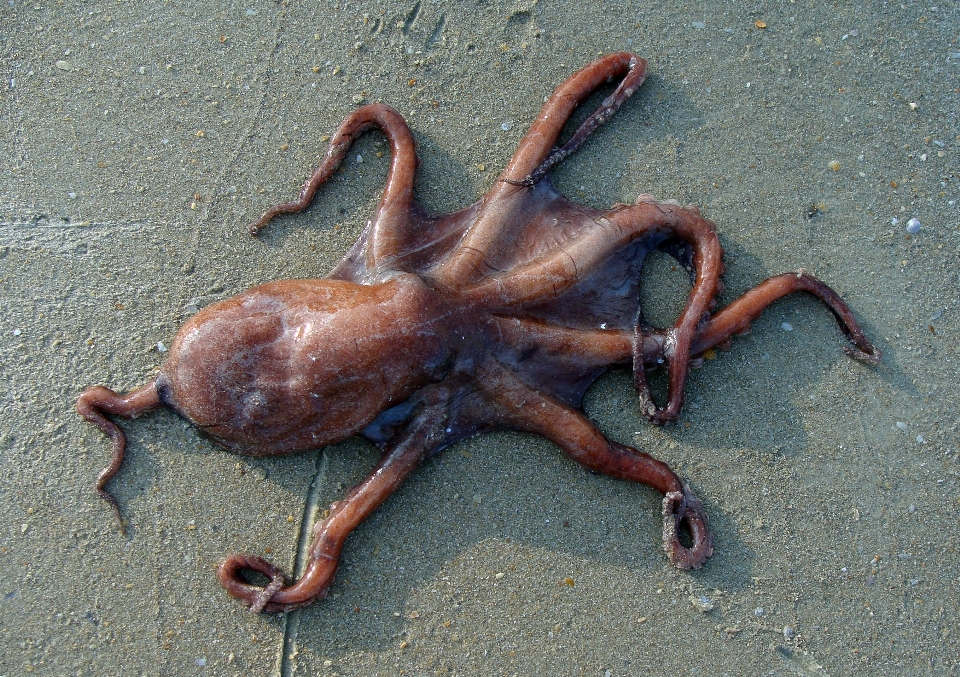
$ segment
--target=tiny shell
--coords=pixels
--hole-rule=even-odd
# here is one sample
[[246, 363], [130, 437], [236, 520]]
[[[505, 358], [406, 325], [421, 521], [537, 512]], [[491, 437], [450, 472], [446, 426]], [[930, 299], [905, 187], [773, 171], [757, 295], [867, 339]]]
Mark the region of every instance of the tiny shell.
[[699, 598], [695, 597], [691, 597], [690, 600], [694, 608], [702, 613], [707, 613], [711, 611], [715, 608], [715, 605], [709, 597], [705, 596], [700, 596]]

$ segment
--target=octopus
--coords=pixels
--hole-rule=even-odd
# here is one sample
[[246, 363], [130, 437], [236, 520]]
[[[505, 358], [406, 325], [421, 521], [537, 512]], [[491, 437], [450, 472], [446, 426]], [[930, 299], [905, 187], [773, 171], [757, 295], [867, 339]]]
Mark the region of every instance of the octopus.
[[[383, 452], [373, 471], [316, 523], [305, 572], [295, 582], [264, 558], [241, 554], [228, 556], [217, 569], [221, 585], [255, 612], [285, 612], [324, 597], [332, 584], [346, 537], [428, 459], [456, 442], [485, 431], [514, 430], [542, 435], [590, 471], [650, 486], [662, 494], [663, 548], [675, 566], [685, 570], [701, 567], [714, 551], [706, 510], [691, 489], [667, 464], [636, 448], [608, 439], [581, 409], [586, 389], [611, 367], [631, 367], [642, 414], [656, 425], [676, 420], [681, 412], [688, 373], [712, 349], [726, 346], [776, 300], [800, 290], [821, 299], [851, 343], [843, 349], [852, 357], [874, 365], [881, 357], [837, 292], [803, 270], [771, 277], [718, 311], [716, 297], [722, 291], [723, 253], [715, 225], [696, 208], [642, 194], [635, 202], [600, 210], [572, 202], [554, 189], [548, 174], [618, 110], [646, 79], [646, 61], [631, 53], [613, 53], [592, 62], [568, 78], [550, 96], [497, 181], [476, 203], [450, 214], [428, 214], [412, 197], [418, 161], [415, 141], [402, 115], [385, 104], [364, 105], [347, 118], [331, 139], [328, 152], [295, 201], [272, 206], [249, 230], [256, 236], [277, 216], [305, 211], [359, 136], [377, 127], [388, 139], [392, 155], [382, 199], [356, 243], [325, 279], [274, 281], [207, 307], [185, 322], [157, 376], [148, 385], [122, 396], [102, 386], [87, 388], [76, 401], [78, 413], [112, 439], [112, 462], [100, 473], [95, 489], [111, 506], [123, 530], [118, 503], [105, 487], [121, 466], [125, 451], [125, 433], [109, 416], [130, 418], [162, 405], [182, 416], [223, 447], [246, 455], [281, 455], [317, 449], [360, 434]], [[691, 287], [682, 311], [670, 327], [656, 327], [644, 320], [638, 293], [645, 257], [657, 248], [676, 259], [690, 275]], [[558, 140], [574, 109], [604, 85], [612, 91], [563, 143]], [[666, 369], [666, 392], [657, 403], [648, 384], [648, 371]]]

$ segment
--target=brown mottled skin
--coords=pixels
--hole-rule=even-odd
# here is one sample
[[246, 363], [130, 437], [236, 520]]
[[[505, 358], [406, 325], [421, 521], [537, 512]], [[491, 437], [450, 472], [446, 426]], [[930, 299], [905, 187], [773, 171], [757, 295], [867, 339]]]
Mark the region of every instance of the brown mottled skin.
[[[289, 586], [281, 570], [259, 557], [233, 555], [220, 564], [219, 577], [226, 590], [256, 611], [288, 611], [327, 594], [345, 538], [426, 459], [457, 440], [494, 428], [540, 433], [590, 470], [648, 485], [663, 493], [664, 548], [680, 569], [699, 568], [712, 553], [712, 538], [701, 502], [668, 466], [645, 453], [607, 439], [579, 408], [586, 388], [611, 365], [632, 365], [643, 412], [655, 424], [678, 418], [686, 375], [706, 351], [743, 332], [772, 301], [799, 290], [823, 299], [854, 346], [845, 348], [851, 356], [874, 364], [880, 357], [836, 292], [802, 271], [771, 278], [714, 314], [724, 256], [713, 224], [692, 207], [641, 196], [635, 204], [597, 210], [571, 202], [555, 191], [548, 178], [549, 170], [571, 153], [643, 83], [647, 63], [633, 54], [617, 53], [601, 58], [574, 74], [553, 93], [497, 182], [477, 203], [453, 214], [429, 215], [412, 200], [417, 160], [414, 139], [401, 115], [380, 103], [361, 107], [341, 125], [325, 158], [296, 201], [271, 207], [250, 229], [255, 236], [276, 215], [302, 211], [337, 168], [355, 138], [375, 126], [390, 140], [393, 156], [383, 199], [360, 239], [326, 279], [274, 281], [204, 309], [182, 327], [156, 380], [125, 397], [99, 386], [86, 390], [77, 401], [78, 412], [113, 438], [113, 460], [98, 478], [97, 491], [120, 515], [116, 501], [103, 487], [123, 463], [124, 433], [105, 414], [132, 417], [162, 404], [179, 413], [232, 451], [256, 455], [286, 454], [318, 448], [360, 433], [384, 449], [379, 465], [317, 524], [306, 573]], [[645, 255], [657, 247], [672, 255], [691, 273], [693, 284], [684, 309], [671, 328], [654, 328], [642, 320], [638, 286]], [[571, 113], [589, 94], [608, 82], [618, 86], [562, 147], [555, 144]], [[646, 369], [668, 368], [667, 404], [659, 408], [647, 388]], [[264, 588], [246, 581], [243, 570], [257, 571], [271, 580]], [[678, 537], [683, 526], [690, 533], [689, 548]]]

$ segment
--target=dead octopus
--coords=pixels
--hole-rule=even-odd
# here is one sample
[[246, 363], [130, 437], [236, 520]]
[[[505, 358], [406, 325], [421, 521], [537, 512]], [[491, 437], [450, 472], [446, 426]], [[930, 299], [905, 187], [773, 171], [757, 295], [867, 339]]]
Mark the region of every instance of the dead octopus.
[[[131, 418], [162, 403], [230, 449], [252, 455], [285, 454], [318, 448], [360, 433], [384, 450], [378, 466], [318, 523], [305, 574], [288, 586], [281, 570], [260, 557], [232, 555], [221, 564], [218, 574], [224, 588], [256, 611], [288, 611], [327, 594], [345, 540], [422, 462], [454, 442], [486, 430], [511, 429], [537, 433], [553, 441], [570, 457], [593, 471], [649, 485], [663, 494], [663, 542], [670, 559], [681, 569], [699, 568], [712, 553], [712, 538], [701, 502], [666, 464], [637, 449], [608, 440], [579, 408], [587, 387], [610, 366], [631, 364], [643, 413], [657, 425], [679, 417], [688, 370], [705, 352], [744, 331], [770, 303], [797, 290], [814, 294], [828, 306], [855, 347], [844, 348], [850, 356], [874, 364], [880, 356], [837, 293], [803, 271], [770, 278], [714, 314], [724, 256], [713, 224], [696, 209], [642, 195], [636, 203], [599, 211], [567, 200], [553, 188], [546, 174], [574, 151], [632, 95], [645, 79], [646, 62], [631, 53], [617, 53], [598, 59], [570, 77], [551, 96], [497, 182], [478, 202], [454, 214], [428, 215], [411, 197], [418, 160], [413, 137], [400, 113], [383, 104], [359, 108], [337, 130], [324, 161], [303, 188], [299, 200], [271, 207], [249, 230], [255, 235], [277, 215], [304, 211], [359, 135], [377, 126], [391, 143], [392, 160], [385, 190], [376, 213], [352, 249], [326, 279], [270, 282], [204, 309], [182, 327], [158, 376], [146, 386], [123, 397], [104, 387], [87, 388], [76, 403], [79, 413], [113, 439], [113, 461], [99, 476], [96, 489], [120, 517], [117, 502], [103, 487], [122, 465], [126, 437], [106, 414]], [[691, 272], [692, 288], [682, 313], [671, 328], [654, 328], [642, 320], [638, 287], [645, 256], [657, 247], [673, 256]], [[573, 109], [600, 86], [618, 81], [616, 89], [561, 147], [555, 144]], [[669, 376], [666, 406], [656, 405], [646, 382], [646, 370], [665, 365]], [[264, 588], [246, 581], [243, 570], [258, 572], [271, 580]], [[682, 527], [689, 531], [689, 548], [679, 540]]]

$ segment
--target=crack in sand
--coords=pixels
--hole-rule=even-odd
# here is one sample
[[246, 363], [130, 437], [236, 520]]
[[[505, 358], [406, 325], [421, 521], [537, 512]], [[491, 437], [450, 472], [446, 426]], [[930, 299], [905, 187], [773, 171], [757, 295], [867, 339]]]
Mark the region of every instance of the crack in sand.
[[[317, 454], [313, 479], [310, 485], [305, 503], [299, 531], [293, 570], [294, 578], [298, 579], [302, 577], [308, 561], [313, 528], [319, 509], [321, 491], [324, 486], [329, 465], [328, 457], [324, 450], [319, 450]], [[294, 659], [296, 655], [296, 643], [303, 609], [297, 609], [286, 614], [283, 625], [283, 636], [278, 664], [278, 674], [282, 677], [289, 677], [294, 674]]]

